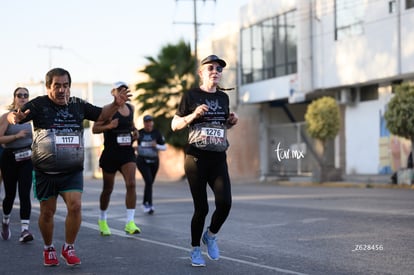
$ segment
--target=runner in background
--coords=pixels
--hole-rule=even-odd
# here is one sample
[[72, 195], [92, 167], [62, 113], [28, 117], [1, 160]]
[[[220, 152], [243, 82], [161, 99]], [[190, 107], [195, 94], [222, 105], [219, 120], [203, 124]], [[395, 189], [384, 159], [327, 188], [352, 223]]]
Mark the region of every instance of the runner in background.
[[[11, 236], [10, 223], [10, 218], [16, 196], [17, 189], [19, 195], [21, 230], [19, 242], [29, 242], [33, 240], [33, 236], [29, 229], [31, 210], [31, 202], [32, 174], [33, 168], [31, 159], [32, 131], [32, 126], [30, 122], [19, 124], [9, 124], [7, 117], [9, 113], [0, 116], [0, 143], [2, 144], [1, 173], [3, 176], [5, 195], [3, 202], [3, 213], [1, 237], [5, 240], [9, 240]], [[10, 112], [16, 111], [29, 101], [29, 92], [27, 88], [19, 87], [13, 91], [13, 101], [9, 108]]]
[[[141, 232], [140, 228], [136, 226], [134, 219], [136, 206], [136, 180], [135, 176], [136, 170], [135, 163], [136, 159], [132, 143], [138, 138], [138, 132], [134, 125], [134, 108], [131, 104], [125, 103], [120, 106], [115, 114], [110, 121], [99, 122], [95, 123], [92, 130], [94, 134], [104, 133], [104, 147], [99, 162], [103, 175], [103, 188], [100, 197], [100, 216], [98, 222], [100, 233], [104, 236], [110, 236], [111, 232], [107, 222], [108, 210], [111, 195], [114, 187], [116, 172], [120, 171], [125, 182], [126, 190], [126, 197], [125, 201], [126, 207], [126, 221], [124, 230], [128, 234], [137, 234]], [[111, 92], [114, 97], [125, 90], [130, 90], [125, 82], [116, 82]]]
[[141, 174], [145, 183], [142, 206], [144, 213], [153, 214], [155, 209], [153, 203], [153, 186], [159, 167], [159, 159], [158, 152], [166, 150], [165, 140], [162, 134], [158, 130], [154, 128], [153, 116], [147, 115], [143, 117], [144, 127], [139, 130], [138, 146], [137, 150], [138, 154], [136, 163], [137, 167]]

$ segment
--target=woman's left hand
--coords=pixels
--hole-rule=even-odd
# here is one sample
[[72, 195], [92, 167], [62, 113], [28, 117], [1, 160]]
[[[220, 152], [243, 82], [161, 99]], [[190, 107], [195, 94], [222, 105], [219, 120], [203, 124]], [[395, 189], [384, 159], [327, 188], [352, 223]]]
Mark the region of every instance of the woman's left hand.
[[229, 115], [229, 116], [227, 120], [228, 124], [232, 125], [236, 125], [238, 121], [238, 117], [236, 113], [232, 112]]

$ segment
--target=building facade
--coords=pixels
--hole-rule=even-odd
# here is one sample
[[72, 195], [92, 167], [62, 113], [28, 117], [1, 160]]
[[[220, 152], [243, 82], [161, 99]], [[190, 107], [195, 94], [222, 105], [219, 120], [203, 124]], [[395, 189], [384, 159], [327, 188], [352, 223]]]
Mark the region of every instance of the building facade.
[[304, 117], [308, 104], [313, 100], [322, 96], [332, 96], [339, 102], [341, 111], [341, 131], [330, 145], [330, 160], [343, 176], [355, 174], [388, 174], [405, 164], [410, 144], [403, 139], [391, 136], [386, 128], [383, 115], [393, 92], [393, 85], [414, 80], [414, 45], [409, 41], [414, 41], [414, 30], [410, 27], [414, 22], [414, 1], [407, 0], [381, 1], [367, 0], [363, 1], [345, 0], [297, 0], [287, 1], [255, 0], [240, 9], [238, 60], [238, 76], [237, 103], [240, 108], [256, 106], [258, 120], [254, 131], [258, 133], [258, 172], [261, 177], [273, 176], [293, 176], [310, 175], [315, 167], [318, 144], [307, 136], [304, 126]]

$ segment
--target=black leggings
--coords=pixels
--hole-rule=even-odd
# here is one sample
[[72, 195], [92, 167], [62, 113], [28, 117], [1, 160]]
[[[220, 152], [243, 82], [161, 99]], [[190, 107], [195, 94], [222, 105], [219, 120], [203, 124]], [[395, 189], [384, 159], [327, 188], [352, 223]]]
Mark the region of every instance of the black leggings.
[[152, 194], [153, 184], [155, 180], [156, 175], [159, 168], [159, 160], [157, 159], [151, 160], [148, 162], [149, 161], [142, 157], [138, 156], [136, 164], [138, 169], [140, 172], [143, 178], [145, 183], [143, 199], [143, 204], [148, 204], [152, 207]]
[[31, 213], [31, 200], [30, 196], [32, 185], [32, 163], [31, 159], [16, 162], [13, 152], [7, 149], [3, 151], [1, 170], [3, 178], [5, 192], [5, 196], [3, 202], [3, 213], [7, 215], [11, 214], [16, 195], [17, 188], [18, 188], [20, 204], [20, 218], [23, 220], [29, 220]]
[[197, 158], [191, 155], [186, 155], [184, 168], [186, 174], [193, 200], [194, 207], [194, 211], [191, 223], [191, 242], [192, 246], [200, 246], [200, 240], [203, 233], [206, 217], [209, 210], [207, 190], [207, 182], [214, 194], [215, 202], [215, 210], [212, 215], [209, 227], [210, 231], [214, 234], [218, 232], [228, 216], [230, 211], [232, 202], [231, 187], [225, 153], [221, 153], [218, 158], [207, 157]]

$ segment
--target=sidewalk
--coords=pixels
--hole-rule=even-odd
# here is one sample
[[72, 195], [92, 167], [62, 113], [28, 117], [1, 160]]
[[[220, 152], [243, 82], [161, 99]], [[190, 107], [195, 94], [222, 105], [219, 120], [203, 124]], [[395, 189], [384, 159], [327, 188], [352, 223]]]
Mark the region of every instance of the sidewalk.
[[364, 175], [358, 174], [360, 175], [346, 175], [342, 181], [323, 182], [323, 183], [314, 182], [311, 177], [291, 177], [288, 179], [281, 179], [273, 177], [269, 177], [259, 182], [269, 183], [277, 185], [290, 186], [309, 186], [332, 187], [343, 187], [366, 188], [403, 188], [414, 189], [414, 185], [400, 184], [392, 184], [391, 179], [391, 175], [379, 175], [374, 174]]

